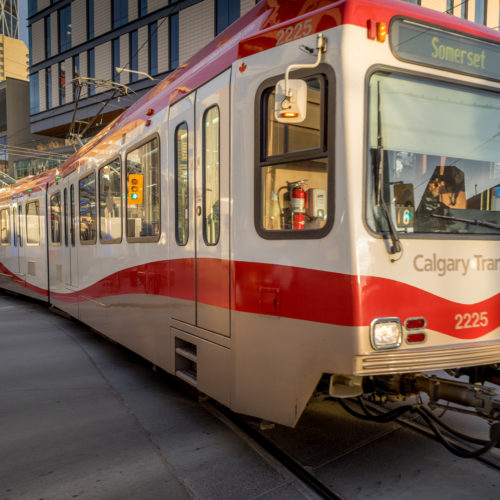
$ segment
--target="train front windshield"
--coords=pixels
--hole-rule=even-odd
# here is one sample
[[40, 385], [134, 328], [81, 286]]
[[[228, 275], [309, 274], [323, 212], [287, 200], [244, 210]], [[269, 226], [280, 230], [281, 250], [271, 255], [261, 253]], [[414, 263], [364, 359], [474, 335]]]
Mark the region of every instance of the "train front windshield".
[[[500, 234], [500, 94], [494, 92], [393, 73], [379, 72], [372, 75], [369, 87], [369, 176], [367, 217], [369, 226], [375, 231], [388, 231], [388, 216], [399, 233], [452, 233], [485, 235]], [[383, 203], [388, 209], [381, 210]]]

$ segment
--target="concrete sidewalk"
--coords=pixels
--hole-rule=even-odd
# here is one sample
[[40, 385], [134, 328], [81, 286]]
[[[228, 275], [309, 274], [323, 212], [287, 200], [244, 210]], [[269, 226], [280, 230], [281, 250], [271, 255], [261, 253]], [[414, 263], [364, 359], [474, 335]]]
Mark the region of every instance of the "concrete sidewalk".
[[83, 326], [54, 314], [42, 305], [0, 293], [0, 500], [35, 499], [165, 499], [172, 500], [189, 498], [212, 499], [292, 499], [316, 498], [284, 469], [218, 420], [201, 406], [169, 376], [153, 372], [149, 364], [126, 350], [100, 337]]

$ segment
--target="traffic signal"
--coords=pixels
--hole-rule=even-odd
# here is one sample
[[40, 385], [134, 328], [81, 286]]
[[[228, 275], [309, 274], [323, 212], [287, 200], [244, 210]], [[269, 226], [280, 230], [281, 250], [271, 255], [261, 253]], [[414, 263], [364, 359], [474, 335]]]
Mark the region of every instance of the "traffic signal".
[[129, 174], [128, 179], [128, 204], [143, 204], [143, 174]]

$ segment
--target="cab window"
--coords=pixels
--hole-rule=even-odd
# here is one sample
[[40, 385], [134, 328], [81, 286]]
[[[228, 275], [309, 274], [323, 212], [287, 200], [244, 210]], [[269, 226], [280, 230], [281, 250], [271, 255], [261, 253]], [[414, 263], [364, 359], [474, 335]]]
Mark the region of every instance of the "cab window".
[[307, 108], [305, 121], [297, 123], [282, 123], [277, 121], [274, 114], [275, 100], [275, 85], [278, 79], [274, 79], [261, 86], [257, 96], [260, 113], [257, 123], [258, 162], [256, 166], [256, 192], [255, 223], [258, 233], [265, 238], [318, 238], [324, 236], [333, 223], [333, 131], [334, 115], [332, 91], [334, 85], [332, 72], [325, 69], [325, 73], [313, 75], [293, 76], [305, 80], [307, 84]]

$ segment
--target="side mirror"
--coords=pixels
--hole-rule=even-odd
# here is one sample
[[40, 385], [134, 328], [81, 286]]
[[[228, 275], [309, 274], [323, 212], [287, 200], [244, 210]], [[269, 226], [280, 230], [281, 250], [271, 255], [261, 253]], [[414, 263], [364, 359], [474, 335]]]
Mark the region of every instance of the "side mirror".
[[306, 117], [307, 103], [307, 85], [304, 80], [296, 79], [283, 79], [276, 84], [275, 91], [275, 107], [274, 114], [277, 121], [281, 123], [298, 123], [304, 121]]

